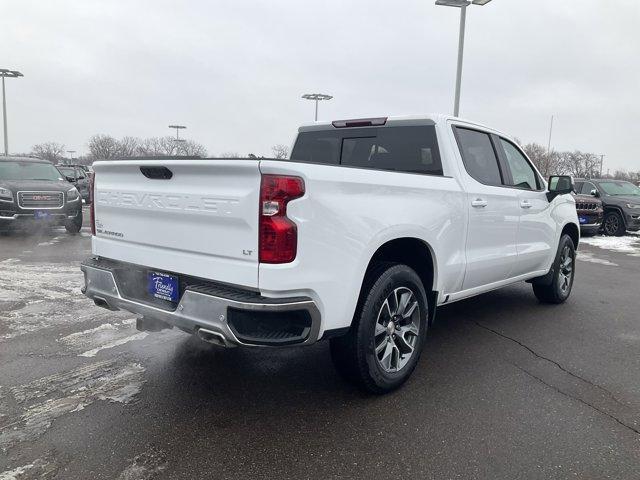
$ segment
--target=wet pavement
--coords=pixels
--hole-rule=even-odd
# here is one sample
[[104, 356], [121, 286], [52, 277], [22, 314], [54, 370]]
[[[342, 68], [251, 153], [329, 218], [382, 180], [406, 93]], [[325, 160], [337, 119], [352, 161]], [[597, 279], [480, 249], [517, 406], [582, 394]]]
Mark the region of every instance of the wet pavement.
[[573, 296], [562, 306], [538, 305], [529, 285], [523, 283], [440, 309], [422, 358], [410, 381], [399, 391], [383, 397], [367, 396], [343, 381], [333, 370], [327, 343], [282, 350], [220, 349], [177, 331], [137, 333], [132, 314], [102, 310], [81, 295], [82, 276], [78, 263], [90, 253], [90, 236], [86, 228], [77, 236], [58, 229], [38, 233], [0, 236], [0, 480], [16, 479], [289, 478], [301, 479], [360, 478], [508, 479], [525, 478], [638, 478], [640, 474], [640, 260], [640, 237], [628, 237], [631, 250], [617, 249], [597, 240], [581, 247]]

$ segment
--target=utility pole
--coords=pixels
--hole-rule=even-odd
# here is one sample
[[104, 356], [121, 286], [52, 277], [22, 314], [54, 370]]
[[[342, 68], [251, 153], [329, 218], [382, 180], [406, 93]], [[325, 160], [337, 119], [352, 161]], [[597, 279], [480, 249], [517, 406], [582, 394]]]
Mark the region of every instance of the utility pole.
[[4, 155], [8, 156], [8, 139], [7, 116], [6, 100], [5, 89], [5, 77], [13, 78], [22, 77], [24, 76], [21, 72], [12, 70], [4, 69], [0, 69], [0, 75], [2, 78], [2, 93], [3, 115], [4, 146]]
[[179, 138], [179, 130], [184, 129], [188, 128], [187, 127], [183, 125], [169, 125], [169, 128], [172, 128], [176, 130], [176, 137], [175, 141], [178, 142], [184, 142], [185, 140]]
[[70, 158], [72, 164], [73, 162], [73, 154], [77, 153], [76, 152], [75, 150], [67, 150], [67, 154], [68, 153], [70, 154]]
[[319, 101], [328, 100], [326, 101], [330, 100], [334, 97], [333, 96], [325, 94], [315, 93], [317, 94], [304, 94], [301, 98], [308, 100], [316, 101], [315, 102], [315, 113], [314, 120], [317, 121], [318, 119], [318, 105]]
[[463, 60], [466, 22], [466, 8], [472, 4], [483, 6], [489, 3], [492, 0], [436, 0], [435, 4], [439, 6], [444, 6], [460, 8], [460, 19], [459, 34], [458, 49], [457, 66], [455, 92], [454, 103], [454, 116], [459, 116], [459, 112], [461, 87]]
[[602, 178], [603, 164], [603, 160], [605, 155], [603, 154], [601, 154], [600, 157], [600, 166], [599, 177]]
[[554, 116], [552, 114], [551, 118], [549, 134], [548, 141], [548, 147], [547, 151], [548, 155], [550, 155], [551, 141], [552, 137], [552, 133], [554, 120]]

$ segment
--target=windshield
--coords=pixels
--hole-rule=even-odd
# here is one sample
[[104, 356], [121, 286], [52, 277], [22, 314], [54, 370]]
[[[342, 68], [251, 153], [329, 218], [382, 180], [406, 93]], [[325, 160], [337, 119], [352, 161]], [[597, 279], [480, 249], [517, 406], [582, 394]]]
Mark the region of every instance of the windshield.
[[58, 169], [63, 175], [71, 177], [75, 177], [75, 172], [73, 168], [65, 167], [58, 167]]
[[606, 194], [611, 195], [635, 195], [640, 196], [640, 188], [636, 186], [629, 182], [623, 181], [609, 181], [607, 182], [600, 182], [599, 185]]
[[0, 161], [0, 180], [36, 180], [55, 181], [62, 180], [60, 172], [52, 165], [47, 163], [43, 163], [11, 161]]

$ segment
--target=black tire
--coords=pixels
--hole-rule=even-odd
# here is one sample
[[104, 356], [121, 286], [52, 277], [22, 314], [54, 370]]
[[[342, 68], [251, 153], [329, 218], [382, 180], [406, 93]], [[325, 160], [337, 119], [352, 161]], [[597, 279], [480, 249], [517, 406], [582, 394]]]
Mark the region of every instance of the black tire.
[[[560, 304], [567, 300], [570, 295], [575, 275], [575, 266], [576, 260], [575, 247], [572, 238], [566, 234], [561, 237], [555, 259], [552, 268], [552, 280], [550, 284], [539, 284], [533, 283], [533, 291], [538, 300], [542, 303]], [[568, 260], [565, 260], [565, 254], [568, 254]]]
[[71, 234], [75, 234], [79, 233], [82, 227], [83, 219], [83, 214], [81, 208], [74, 218], [69, 220], [65, 224], [65, 228], [67, 232]]
[[[382, 263], [372, 268], [365, 279], [350, 331], [344, 336], [330, 340], [332, 359], [337, 370], [347, 379], [368, 393], [382, 394], [395, 390], [407, 380], [415, 368], [421, 355], [427, 333], [428, 323], [428, 300], [422, 283], [416, 272], [404, 264]], [[388, 312], [389, 320], [385, 325], [384, 312]], [[395, 298], [397, 308], [393, 309], [393, 298]], [[376, 354], [376, 346], [383, 348]], [[383, 324], [387, 327], [378, 332]], [[396, 361], [396, 370], [391, 364]], [[387, 355], [390, 347], [392, 352]], [[413, 332], [417, 326], [417, 333]], [[387, 367], [392, 371], [385, 371]], [[417, 307], [412, 306], [417, 302]]]
[[612, 236], [621, 236], [625, 235], [626, 231], [624, 220], [618, 211], [610, 211], [605, 214], [603, 225], [603, 231], [605, 235]]

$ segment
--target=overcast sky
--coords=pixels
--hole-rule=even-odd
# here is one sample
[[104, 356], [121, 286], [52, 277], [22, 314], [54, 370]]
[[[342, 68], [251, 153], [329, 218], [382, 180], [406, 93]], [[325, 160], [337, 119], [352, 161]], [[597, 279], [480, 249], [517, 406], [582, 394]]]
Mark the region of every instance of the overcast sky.
[[[10, 151], [27, 153], [36, 142], [57, 141], [83, 154], [89, 137], [96, 133], [145, 137], [170, 134], [169, 123], [186, 124], [185, 136], [205, 144], [211, 155], [229, 151], [269, 155], [272, 144], [290, 143], [299, 124], [313, 119], [313, 103], [299, 99], [302, 94], [318, 92], [334, 95], [334, 99], [320, 105], [320, 120], [452, 111], [459, 16], [457, 8], [436, 7], [433, 0], [219, 0], [182, 2], [159, 0], [72, 1], [4, 0], [0, 9], [0, 68], [19, 69], [26, 77], [7, 80]], [[640, 0], [493, 0], [489, 5], [469, 7], [460, 115], [492, 126], [526, 141], [546, 144], [551, 114], [556, 116], [552, 144], [554, 149], [577, 149], [605, 155], [605, 168], [640, 169]]]

